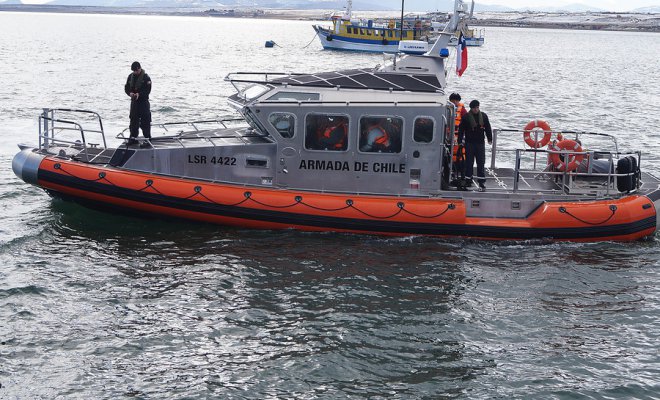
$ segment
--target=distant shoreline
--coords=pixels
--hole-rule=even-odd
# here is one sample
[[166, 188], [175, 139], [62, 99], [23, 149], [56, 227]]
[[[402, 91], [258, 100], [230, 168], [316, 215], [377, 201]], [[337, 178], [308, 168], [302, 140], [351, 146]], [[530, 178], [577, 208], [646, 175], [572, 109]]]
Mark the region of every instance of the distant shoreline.
[[[524, 12], [483, 12], [476, 14], [470, 25], [486, 27], [536, 28], [555, 29], [648, 32], [660, 32], [660, 14], [600, 12], [572, 13]], [[164, 16], [185, 16], [215, 18], [245, 18], [276, 19], [312, 21], [327, 20], [332, 10], [293, 10], [271, 9], [236, 9], [229, 12], [225, 10], [215, 10], [210, 13], [208, 9], [172, 8], [154, 8], [82, 6], [36, 5], [19, 5], [1, 4], [0, 12], [72, 13], [79, 14], [145, 15]], [[372, 12], [383, 18], [398, 17], [393, 11], [390, 16], [383, 12]], [[367, 11], [353, 12], [361, 17], [372, 15]]]

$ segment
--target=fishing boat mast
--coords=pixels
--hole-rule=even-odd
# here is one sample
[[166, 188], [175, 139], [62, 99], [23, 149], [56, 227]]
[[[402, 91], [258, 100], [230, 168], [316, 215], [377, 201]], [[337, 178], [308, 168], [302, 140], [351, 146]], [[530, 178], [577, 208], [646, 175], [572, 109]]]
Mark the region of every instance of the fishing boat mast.
[[409, 54], [401, 56], [399, 60], [385, 65], [380, 70], [386, 72], [390, 72], [406, 74], [413, 72], [428, 71], [429, 74], [435, 74], [443, 89], [446, 85], [446, 69], [445, 60], [449, 57], [448, 47], [451, 39], [457, 31], [461, 31], [465, 27], [467, 19], [472, 16], [472, 12], [474, 5], [474, 0], [471, 8], [462, 0], [455, 0], [454, 12], [444, 29], [439, 35], [430, 50], [422, 55], [417, 55]]
[[346, 20], [350, 21], [352, 17], [352, 0], [347, 0], [347, 3], [343, 17], [344, 20]]

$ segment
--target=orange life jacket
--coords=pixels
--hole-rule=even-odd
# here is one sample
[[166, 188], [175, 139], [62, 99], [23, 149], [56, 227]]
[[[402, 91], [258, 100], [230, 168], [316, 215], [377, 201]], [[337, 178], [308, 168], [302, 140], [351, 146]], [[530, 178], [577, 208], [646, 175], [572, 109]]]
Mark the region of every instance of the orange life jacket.
[[389, 136], [387, 132], [383, 129], [379, 127], [377, 127], [381, 130], [382, 134], [382, 135], [377, 138], [374, 142], [376, 144], [383, 147], [388, 147], [389, 145]]
[[[453, 161], [456, 162], [458, 161], [457, 156], [458, 148], [459, 144], [457, 143], [458, 139], [458, 131], [462, 118], [463, 111], [465, 108], [464, 103], [460, 102], [459, 103], [456, 110], [455, 121], [455, 144], [452, 151], [453, 155]], [[465, 150], [463, 147], [462, 152], [462, 158], [460, 159], [465, 159]]]
[[346, 136], [347, 130], [346, 124], [339, 124], [341, 125], [327, 127], [323, 133], [322, 132], [322, 137], [326, 139], [331, 139], [332, 133], [339, 129], [342, 134], [340, 141], [331, 145], [336, 149], [342, 149], [344, 144], [344, 140]]
[[457, 132], [462, 119], [462, 115], [464, 108], [465, 110], [464, 103], [460, 102], [459, 103], [456, 110], [455, 121], [455, 131]]

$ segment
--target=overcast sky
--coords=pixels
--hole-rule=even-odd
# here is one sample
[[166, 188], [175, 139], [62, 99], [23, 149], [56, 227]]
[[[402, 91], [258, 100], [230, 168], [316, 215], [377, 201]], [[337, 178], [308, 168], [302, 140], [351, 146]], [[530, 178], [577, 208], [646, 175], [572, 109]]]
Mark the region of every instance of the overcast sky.
[[[660, 7], [660, 0], [552, 0], [554, 1], [541, 0], [477, 0], [476, 3], [490, 4], [494, 4], [516, 8], [520, 8], [528, 6], [536, 7], [559, 6], [578, 3], [613, 11], [626, 11], [641, 7], [652, 6], [656, 6]], [[23, 3], [30, 4], [43, 4], [49, 0], [23, 0]], [[79, 4], [85, 4], [85, 0], [81, 0]], [[432, 4], [434, 0], [428, 2]]]
[[660, 6], [660, 0], [556, 0], [552, 1], [532, 0], [488, 0], [484, 1], [476, 1], [486, 4], [495, 4], [517, 8], [528, 6], [541, 6], [545, 7], [550, 6], [560, 6], [578, 3], [613, 11], [624, 11], [641, 7], [654, 6]]

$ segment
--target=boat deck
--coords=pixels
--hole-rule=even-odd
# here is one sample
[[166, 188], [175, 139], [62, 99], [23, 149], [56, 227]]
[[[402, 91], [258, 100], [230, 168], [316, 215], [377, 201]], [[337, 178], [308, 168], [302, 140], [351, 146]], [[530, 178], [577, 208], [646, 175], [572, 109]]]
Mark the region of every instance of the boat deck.
[[[248, 127], [208, 129], [198, 131], [180, 132], [173, 135], [154, 138], [150, 140], [139, 138], [136, 144], [122, 144], [115, 148], [104, 148], [97, 145], [84, 146], [79, 143], [72, 145], [48, 146], [46, 153], [90, 164], [118, 166], [124, 164], [116, 161], [134, 152], [215, 146], [224, 146], [272, 143], [272, 139], [255, 133]], [[507, 194], [516, 193], [563, 195], [581, 195], [587, 197], [599, 197], [617, 195], [615, 178], [606, 174], [595, 174], [590, 176], [570, 174], [554, 173], [542, 170], [528, 171], [517, 171], [510, 167], [501, 167], [497, 168], [486, 168], [486, 191], [491, 194]], [[644, 193], [657, 189], [660, 182], [655, 176], [642, 172], [640, 192]], [[434, 192], [473, 192], [479, 189], [475, 183], [464, 189], [450, 184]]]
[[[517, 175], [514, 168], [503, 167], [494, 169], [486, 168], [487, 191], [491, 193], [534, 192], [542, 193], [575, 194], [599, 196], [616, 193], [614, 186], [606, 177], [601, 176], [576, 179], [571, 175], [552, 175], [542, 172], [521, 172]], [[235, 141], [237, 138], [229, 138], [225, 135], [217, 136], [208, 136], [208, 131], [203, 135], [196, 138], [183, 138], [176, 140], [153, 140], [146, 146], [138, 144], [126, 146], [122, 145], [117, 148], [90, 148], [86, 150], [69, 148], [65, 151], [72, 159], [86, 163], [102, 165], [114, 164], [110, 161], [118, 150], [124, 155], [127, 150], [134, 151], [151, 151], [155, 149], [167, 149], [205, 145], [198, 140], [202, 138], [212, 142], [217, 141]], [[658, 179], [646, 173], [642, 173], [642, 181], [651, 183], [658, 184]], [[466, 188], [466, 191], [478, 191], [476, 183]], [[453, 186], [448, 186], [447, 191], [462, 191]], [[251, 138], [248, 140], [265, 140], [262, 138]], [[518, 181], [516, 185], [516, 174]]]
[[117, 150], [147, 151], [155, 149], [168, 149], [202, 147], [211, 145], [218, 146], [253, 144], [271, 144], [272, 140], [262, 135], [256, 134], [249, 128], [242, 127], [229, 129], [223, 128], [211, 129], [149, 139], [139, 137], [134, 145], [125, 143], [115, 148], [103, 148], [95, 144], [86, 146], [79, 143], [68, 145], [50, 145], [45, 153], [70, 158], [77, 161], [93, 164], [109, 164]]

